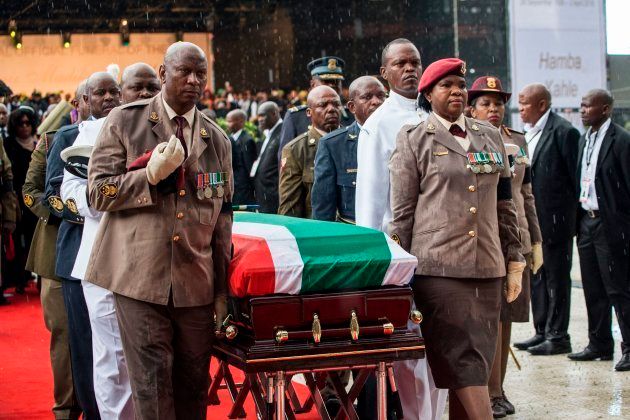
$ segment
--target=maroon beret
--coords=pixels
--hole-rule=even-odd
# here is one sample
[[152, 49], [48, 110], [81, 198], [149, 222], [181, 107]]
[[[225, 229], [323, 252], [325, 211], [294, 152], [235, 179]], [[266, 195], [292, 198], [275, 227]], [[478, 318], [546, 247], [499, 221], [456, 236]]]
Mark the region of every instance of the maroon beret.
[[446, 58], [433, 62], [426, 68], [421, 77], [418, 92], [425, 92], [443, 78], [450, 75], [455, 75], [464, 77], [466, 72], [466, 63], [458, 58]]
[[470, 104], [473, 100], [482, 95], [490, 93], [494, 93], [499, 95], [503, 98], [504, 102], [507, 102], [511, 96], [511, 93], [503, 91], [502, 84], [499, 78], [492, 76], [484, 76], [476, 79], [473, 83], [471, 87], [468, 91], [468, 103]]

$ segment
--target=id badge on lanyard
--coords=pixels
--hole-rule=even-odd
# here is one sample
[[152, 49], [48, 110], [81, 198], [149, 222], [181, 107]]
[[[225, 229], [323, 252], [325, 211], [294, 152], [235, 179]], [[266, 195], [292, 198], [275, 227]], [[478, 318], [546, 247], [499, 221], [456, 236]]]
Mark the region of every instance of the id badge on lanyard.
[[579, 200], [582, 203], [586, 203], [588, 200], [591, 185], [594, 177], [592, 173], [592, 167], [588, 166], [587, 165], [587, 169], [581, 181], [581, 190]]

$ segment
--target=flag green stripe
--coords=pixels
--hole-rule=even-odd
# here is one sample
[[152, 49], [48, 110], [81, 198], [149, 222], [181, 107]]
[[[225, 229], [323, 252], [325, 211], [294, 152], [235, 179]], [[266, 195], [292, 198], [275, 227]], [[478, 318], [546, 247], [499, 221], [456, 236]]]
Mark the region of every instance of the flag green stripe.
[[381, 285], [392, 258], [384, 233], [370, 229], [341, 223], [325, 222], [275, 215], [248, 213], [235, 213], [235, 222], [261, 223], [285, 226], [295, 237], [304, 264], [301, 293], [342, 289], [376, 287]]

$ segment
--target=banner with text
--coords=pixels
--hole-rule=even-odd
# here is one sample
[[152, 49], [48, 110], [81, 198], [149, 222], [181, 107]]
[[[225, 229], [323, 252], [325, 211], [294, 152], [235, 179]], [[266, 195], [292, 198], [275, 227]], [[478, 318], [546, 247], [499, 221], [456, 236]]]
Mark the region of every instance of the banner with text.
[[510, 5], [511, 51], [511, 67], [513, 96], [512, 107], [517, 108], [518, 92], [528, 83], [543, 83], [552, 94], [552, 108], [578, 108], [582, 95], [592, 88], [606, 88], [606, 51], [603, 0], [511, 0]]

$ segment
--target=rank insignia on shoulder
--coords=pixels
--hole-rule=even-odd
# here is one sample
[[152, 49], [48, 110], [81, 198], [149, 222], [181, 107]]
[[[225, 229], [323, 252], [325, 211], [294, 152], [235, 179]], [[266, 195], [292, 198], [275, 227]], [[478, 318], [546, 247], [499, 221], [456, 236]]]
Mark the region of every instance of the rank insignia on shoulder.
[[63, 210], [63, 203], [60, 197], [58, 196], [51, 196], [47, 199], [50, 205], [54, 210], [58, 212], [62, 212]]
[[353, 134], [349, 134], [348, 136], [350, 139], [354, 139], [358, 137], [358, 136]]
[[479, 126], [476, 124], [472, 124], [471, 128], [476, 131], [479, 131]]
[[150, 114], [149, 118], [150, 120], [155, 122], [159, 120], [158, 114], [154, 111]]
[[118, 190], [117, 185], [116, 185], [112, 183], [107, 183], [109, 184], [105, 184], [100, 187], [99, 192], [104, 196], [110, 198], [116, 198]]
[[33, 206], [34, 202], [34, 198], [33, 196], [29, 194], [25, 194], [23, 198], [25, 205], [30, 208], [31, 207]]
[[202, 127], [200, 131], [201, 138], [202, 137], [208, 137], [208, 131], [204, 128]]
[[67, 201], [66, 199], [66, 206], [71, 213], [79, 215], [77, 214], [79, 214], [77, 206], [75, 200], [71, 198], [70, 197]]
[[391, 239], [399, 245], [401, 245], [401, 242], [399, 236], [396, 234], [392, 234], [391, 237]]

